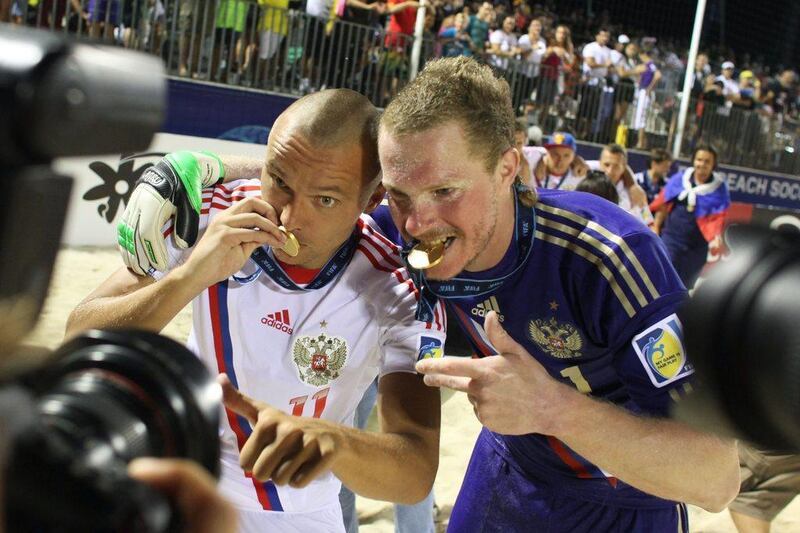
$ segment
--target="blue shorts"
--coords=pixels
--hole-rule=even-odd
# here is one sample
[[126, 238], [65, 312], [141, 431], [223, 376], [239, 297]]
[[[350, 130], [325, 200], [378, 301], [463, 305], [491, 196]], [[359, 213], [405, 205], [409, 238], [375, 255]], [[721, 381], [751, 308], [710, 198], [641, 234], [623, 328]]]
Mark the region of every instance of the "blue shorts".
[[471, 458], [466, 475], [451, 515], [448, 529], [448, 533], [521, 532], [554, 533], [560, 532], [579, 533], [623, 532], [628, 533], [681, 533], [689, 531], [686, 507], [682, 504], [653, 508], [636, 508], [617, 506], [579, 499], [574, 491], [568, 492], [526, 476], [498, 452], [490, 442], [492, 435], [485, 430], [480, 434]]

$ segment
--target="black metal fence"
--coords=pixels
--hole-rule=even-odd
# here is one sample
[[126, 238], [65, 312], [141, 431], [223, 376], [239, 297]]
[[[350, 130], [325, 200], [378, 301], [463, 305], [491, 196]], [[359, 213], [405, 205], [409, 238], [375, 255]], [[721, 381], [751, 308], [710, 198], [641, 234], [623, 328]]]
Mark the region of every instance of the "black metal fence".
[[[81, 35], [162, 56], [170, 75], [298, 95], [328, 87], [348, 87], [367, 95], [376, 105], [383, 106], [410, 80], [412, 36], [387, 32], [383, 26], [319, 18], [288, 7], [288, 0], [12, 0], [11, 15], [13, 22]], [[584, 80], [579, 68], [554, 67], [516, 58], [495, 58], [474, 51], [475, 57], [490, 64], [510, 84], [515, 109], [543, 133], [559, 130], [572, 131], [578, 139], [601, 143], [614, 142], [643, 149], [672, 147], [681, 97], [665, 79], [651, 92], [639, 89], [635, 83], [616, 79]], [[721, 162], [794, 174], [800, 173], [798, 134], [794, 125], [780, 116], [767, 116], [759, 111], [692, 101], [681, 151], [686, 157], [698, 142], [710, 142], [718, 148]], [[419, 69], [432, 57], [473, 52], [428, 33], [423, 39]]]

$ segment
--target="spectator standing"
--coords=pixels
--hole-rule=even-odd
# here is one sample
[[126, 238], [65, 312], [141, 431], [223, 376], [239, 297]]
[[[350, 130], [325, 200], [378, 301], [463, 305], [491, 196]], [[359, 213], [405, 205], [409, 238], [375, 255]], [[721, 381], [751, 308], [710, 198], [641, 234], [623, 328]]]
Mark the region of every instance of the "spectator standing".
[[526, 62], [525, 74], [532, 79], [536, 78], [539, 74], [540, 65], [547, 50], [547, 44], [542, 34], [543, 25], [541, 19], [532, 19], [528, 27], [528, 33], [520, 37], [518, 43], [521, 56]]
[[726, 102], [730, 102], [731, 104], [739, 99], [739, 85], [734, 77], [735, 67], [734, 63], [730, 61], [726, 61], [721, 64], [722, 73], [715, 79], [722, 84], [722, 95], [725, 99]]
[[490, 47], [488, 51], [491, 56], [491, 63], [497, 67], [506, 70], [513, 66], [511, 61], [520, 55], [520, 49], [518, 45], [518, 37], [514, 31], [515, 27], [515, 20], [513, 16], [508, 16], [503, 19], [502, 27], [491, 33], [490, 38]]
[[656, 64], [646, 50], [642, 49], [639, 53], [639, 64], [635, 69], [639, 74], [639, 79], [637, 84], [636, 103], [636, 107], [634, 115], [633, 128], [637, 130], [637, 149], [647, 149], [646, 135], [647, 118], [652, 99], [651, 98], [652, 93], [661, 78], [661, 73]]
[[332, 61], [328, 61], [327, 86], [336, 88], [351, 87], [354, 77], [363, 70], [368, 38], [354, 38], [353, 25], [366, 26], [375, 26], [379, 17], [385, 10], [385, 3], [377, 1], [370, 3], [359, 0], [337, 0], [336, 7], [335, 19], [349, 24], [343, 25], [335, 25], [331, 35], [331, 47]]
[[616, 83], [619, 78], [618, 69], [626, 62], [625, 47], [631, 42], [629, 37], [624, 34], [620, 34], [614, 44], [613, 48], [610, 48], [611, 66], [612, 67], [609, 71], [610, 78]]
[[706, 79], [711, 73], [711, 68], [710, 68], [707, 54], [703, 53], [699, 53], [696, 58], [691, 93], [692, 97], [697, 98], [701, 97], [705, 91], [706, 83]]
[[270, 72], [276, 70], [268, 67], [268, 62], [275, 57], [281, 46], [283, 39], [288, 33], [288, 20], [287, 15], [289, 0], [257, 0], [262, 14], [259, 26], [260, 32], [260, 41], [258, 49], [258, 55], [263, 86], [268, 87]]
[[113, 37], [113, 31], [120, 21], [120, 9], [119, 0], [88, 0], [88, 9], [89, 19], [91, 23], [89, 33], [90, 37], [95, 38], [102, 38], [110, 41]]
[[650, 206], [651, 210], [656, 213], [654, 229], [660, 235], [666, 247], [671, 261], [686, 287], [692, 288], [706, 261], [710, 249], [720, 248], [725, 215], [730, 205], [730, 197], [724, 178], [713, 173], [717, 163], [717, 152], [709, 146], [701, 145], [696, 148], [692, 159], [693, 166], [673, 175]]
[[247, 0], [220, 0], [216, 18], [215, 35], [211, 66], [211, 79], [219, 82], [220, 71], [225, 70], [232, 72], [232, 62], [240, 62], [240, 52], [237, 45], [244, 31], [249, 6]]
[[518, 44], [522, 61], [520, 70], [521, 76], [518, 92], [520, 93], [518, 100], [514, 101], [528, 102], [533, 100], [532, 95], [535, 88], [539, 86], [538, 81], [541, 62], [547, 49], [547, 45], [545, 40], [542, 35], [543, 26], [541, 19], [533, 19], [528, 26], [528, 33], [520, 37]]
[[[579, 134], [583, 137], [588, 137], [592, 140], [598, 141], [605, 126], [613, 111], [613, 88], [610, 101], [606, 96], [607, 88], [606, 78], [609, 74], [609, 69], [612, 65], [611, 50], [607, 47], [610, 37], [609, 29], [601, 26], [595, 34], [595, 41], [585, 45], [582, 51], [585, 86], [583, 87], [578, 115]], [[588, 134], [591, 127], [591, 138]]]
[[629, 60], [628, 56], [625, 52], [627, 48], [631, 43], [631, 38], [622, 33], [618, 36], [611, 53], [611, 67], [609, 70], [610, 77], [614, 83], [614, 125], [613, 130], [617, 131], [620, 124], [628, 113], [628, 107], [633, 100], [634, 90], [632, 81], [630, 77], [625, 77], [629, 64]]
[[536, 103], [542, 107], [541, 116], [539, 122], [543, 127], [547, 128], [546, 122], [550, 112], [550, 108], [554, 104], [556, 97], [564, 92], [564, 73], [567, 68], [571, 68], [575, 58], [570, 29], [564, 25], [559, 25], [550, 39], [540, 66], [540, 77], [538, 85]]
[[310, 90], [312, 86], [317, 86], [316, 82], [321, 79], [320, 65], [325, 64], [331, 45], [329, 36], [325, 29], [332, 9], [333, 0], [306, 0], [306, 25], [304, 48], [304, 71], [300, 87], [302, 93]]
[[652, 202], [658, 194], [665, 183], [672, 164], [672, 158], [670, 154], [666, 149], [658, 148], [651, 151], [648, 160], [648, 169], [633, 175], [636, 182], [645, 192], [648, 203]]
[[740, 108], [748, 110], [754, 110], [760, 104], [761, 96], [761, 87], [759, 81], [751, 70], [743, 70], [739, 76], [739, 100], [733, 104]]
[[474, 53], [472, 52], [473, 45], [472, 40], [467, 30], [467, 17], [462, 13], [458, 13], [453, 18], [453, 25], [442, 29], [439, 34], [439, 38], [443, 41], [442, 54], [445, 57], [451, 57], [463, 55], [470, 56]]
[[468, 30], [474, 47], [477, 53], [481, 54], [485, 51], [489, 36], [489, 29], [494, 19], [494, 8], [490, 2], [483, 2], [475, 15], [470, 15]]
[[769, 81], [766, 88], [765, 103], [769, 105], [774, 113], [780, 117], [786, 114], [791, 114], [795, 112], [797, 108], [797, 86], [796, 88], [797, 75], [793, 70], [787, 69], [782, 72], [778, 77]]
[[645, 192], [635, 182], [632, 171], [627, 162], [627, 151], [620, 144], [612, 143], [603, 147], [599, 160], [586, 162], [590, 170], [602, 170], [609, 178], [617, 190], [619, 198], [618, 206], [628, 212], [649, 227], [653, 226], [653, 217], [647, 204]]
[[603, 84], [609, 72], [609, 68], [612, 64], [611, 49], [607, 46], [610, 38], [610, 31], [606, 28], [600, 27], [595, 35], [595, 41], [587, 44], [583, 47], [582, 56], [584, 61], [583, 66], [583, 71], [586, 81], [589, 86], [598, 86]]
[[390, 15], [384, 45], [386, 49], [383, 57], [381, 73], [390, 79], [390, 85], [384, 95], [386, 99], [391, 98], [399, 89], [400, 79], [408, 77], [408, 50], [412, 42], [416, 21], [417, 9], [422, 3], [412, 0], [388, 0], [386, 12]]

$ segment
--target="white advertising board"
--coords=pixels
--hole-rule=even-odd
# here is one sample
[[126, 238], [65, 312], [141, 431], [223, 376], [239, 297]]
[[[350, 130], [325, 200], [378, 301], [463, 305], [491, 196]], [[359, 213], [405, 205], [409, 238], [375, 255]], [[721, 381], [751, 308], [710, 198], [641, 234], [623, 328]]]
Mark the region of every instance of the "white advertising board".
[[61, 244], [69, 246], [114, 246], [116, 242], [116, 226], [135, 182], [144, 170], [156, 162], [166, 153], [179, 150], [208, 150], [218, 154], [228, 154], [264, 158], [265, 146], [247, 143], [161, 133], [156, 135], [149, 149], [141, 153], [79, 158], [65, 158], [54, 161], [54, 170], [74, 178], [68, 213]]

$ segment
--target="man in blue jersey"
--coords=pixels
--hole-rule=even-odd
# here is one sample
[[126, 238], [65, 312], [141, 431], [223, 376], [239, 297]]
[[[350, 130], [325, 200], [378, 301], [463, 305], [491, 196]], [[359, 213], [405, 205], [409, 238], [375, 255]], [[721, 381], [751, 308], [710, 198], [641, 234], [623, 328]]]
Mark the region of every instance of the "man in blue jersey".
[[[656, 235], [618, 208], [591, 195], [562, 191], [529, 191], [515, 184], [520, 155], [514, 147], [514, 125], [508, 86], [469, 58], [453, 58], [427, 63], [425, 70], [388, 105], [380, 123], [379, 152], [393, 223], [384, 217], [382, 229], [426, 250], [444, 245], [442, 261], [415, 277], [422, 294], [421, 315], [438, 299], [443, 299], [471, 340], [478, 355], [501, 355], [476, 359], [448, 358], [419, 362], [416, 369], [426, 374], [425, 383], [466, 392], [485, 429], [481, 432], [450, 520], [450, 531], [681, 531], [687, 529], [684, 502], [720, 512], [738, 490], [738, 461], [734, 445], [665, 418], [671, 403], [686, 392], [692, 368], [686, 357], [676, 310], [687, 294]], [[493, 312], [472, 313], [479, 308]]]

